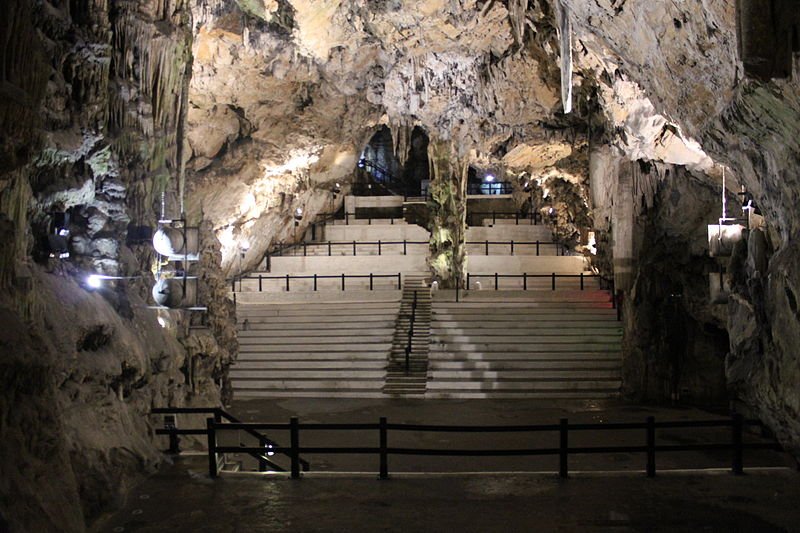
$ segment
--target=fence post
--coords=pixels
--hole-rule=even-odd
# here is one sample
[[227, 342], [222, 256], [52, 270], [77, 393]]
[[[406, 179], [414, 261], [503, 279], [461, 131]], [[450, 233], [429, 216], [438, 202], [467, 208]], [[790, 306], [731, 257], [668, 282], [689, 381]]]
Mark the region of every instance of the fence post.
[[261, 274], [259, 274], [258, 279], [259, 292], [263, 292], [263, 288], [262, 283], [263, 279]]
[[259, 446], [263, 451], [259, 454], [258, 463], [258, 472], [266, 472], [268, 468], [267, 466], [266, 453], [267, 455], [268, 443], [266, 437], [262, 436], [259, 439]]
[[556, 289], [556, 273], [552, 273], [551, 280], [552, 280], [551, 283], [552, 290], [555, 291]]
[[344, 291], [345, 291], [345, 275], [343, 272], [341, 275], [341, 290]]
[[208, 456], [209, 475], [212, 479], [217, 477], [218, 473], [217, 468], [216, 439], [215, 426], [215, 419], [210, 417], [207, 420], [207, 434]]
[[355, 239], [352, 244], [353, 251], [353, 255], [356, 256], [357, 254], [357, 250], [356, 243]]
[[379, 422], [379, 441], [380, 455], [379, 478], [383, 480], [388, 479], [388, 465], [387, 442], [387, 417], [380, 417]]
[[330, 239], [327, 243], [328, 251], [328, 256], [330, 257], [332, 254], [332, 247]]
[[527, 290], [527, 272], [523, 273], [523, 290]]
[[539, 256], [540, 254], [540, 242], [538, 239], [536, 242], [536, 256]]
[[290, 290], [290, 275], [288, 274], [286, 274], [286, 291], [289, 292]]
[[559, 426], [559, 476], [564, 479], [568, 477], [568, 418], [561, 418]]
[[405, 238], [403, 241], [403, 255], [407, 255], [407, 243]]
[[313, 276], [313, 289], [316, 293], [318, 286], [318, 277], [316, 273]]
[[169, 446], [168, 453], [178, 455], [180, 452], [179, 438], [178, 435], [174, 433], [169, 433]]
[[401, 288], [401, 273], [398, 273], [397, 276], [397, 282], [398, 290], [402, 289]]
[[498, 290], [499, 280], [499, 276], [497, 272], [494, 275], [494, 279], [495, 283], [494, 283], [496, 292]]
[[580, 274], [580, 290], [583, 291], [584, 289], [584, 275], [582, 271]]
[[377, 241], [378, 247], [378, 255], [381, 256], [382, 254], [381, 240], [380, 239]]
[[291, 468], [291, 479], [300, 479], [299, 443], [299, 422], [298, 417], [290, 417], [290, 446]]
[[467, 275], [467, 279], [466, 290], [469, 290], [470, 288], [470, 274], [468, 271]]
[[307, 244], [304, 240], [303, 245], [303, 256], [306, 257], [307, 255]]
[[646, 436], [647, 458], [646, 471], [648, 477], [655, 477], [656, 473], [655, 452], [655, 420], [653, 416], [648, 416], [646, 420]]
[[231, 292], [236, 292], [236, 288], [235, 284], [236, 282], [236, 278], [232, 279]]
[[370, 273], [369, 276], [369, 286], [371, 292], [373, 289], [373, 273]]
[[514, 241], [513, 238], [510, 242], [510, 255], [514, 256]]
[[743, 475], [743, 415], [740, 413], [732, 413], [732, 473], [735, 475]]
[[485, 242], [485, 255], [488, 256], [489, 254], [489, 242], [487, 239]]
[[496, 225], [496, 212], [494, 211], [492, 211], [492, 217], [493, 225]]

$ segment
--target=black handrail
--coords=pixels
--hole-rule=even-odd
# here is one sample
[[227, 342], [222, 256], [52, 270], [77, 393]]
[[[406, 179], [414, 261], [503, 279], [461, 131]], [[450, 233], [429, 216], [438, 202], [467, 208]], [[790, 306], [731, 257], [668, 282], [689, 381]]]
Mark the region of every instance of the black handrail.
[[318, 291], [318, 281], [324, 279], [334, 279], [341, 280], [341, 291], [346, 290], [346, 279], [369, 279], [369, 291], [374, 290], [374, 280], [390, 278], [397, 280], [397, 291], [401, 288], [402, 273], [398, 272], [397, 274], [359, 274], [323, 275], [316, 274], [308, 275], [290, 275], [290, 274], [270, 276], [266, 275], [249, 276], [239, 276], [231, 281], [231, 292], [236, 293], [236, 282], [239, 282], [239, 292], [242, 292], [242, 280], [258, 280], [258, 292], [263, 292], [263, 281], [276, 280], [284, 281], [286, 291], [290, 292], [290, 280], [297, 280], [308, 279], [313, 280], [313, 291]]
[[495, 182], [467, 183], [467, 194], [472, 195], [488, 195], [513, 194], [513, 183], [506, 181], [501, 181], [499, 182]]
[[519, 274], [501, 274], [497, 273], [491, 274], [477, 274], [467, 273], [467, 290], [470, 286], [470, 282], [472, 278], [490, 278], [494, 279], [494, 290], [499, 290], [499, 278], [517, 278], [523, 280], [523, 290], [528, 290], [527, 280], [531, 278], [537, 279], [542, 278], [546, 278], [551, 280], [551, 290], [556, 291], [556, 278], [562, 278], [573, 279], [578, 278], [580, 281], [580, 290], [585, 290], [585, 279], [600, 278], [598, 274], [559, 274], [555, 273], [547, 274], [531, 274], [527, 273]]
[[[648, 416], [644, 422], [604, 423], [586, 423], [570, 424], [567, 418], [560, 419], [558, 424], [495, 426], [440, 425], [390, 423], [382, 416], [377, 424], [369, 423], [348, 424], [342, 423], [300, 423], [298, 417], [291, 417], [289, 424], [282, 423], [216, 424], [209, 418], [208, 432], [215, 438], [215, 432], [242, 429], [265, 430], [289, 430], [291, 435], [291, 447], [275, 449], [292, 457], [291, 478], [300, 478], [299, 454], [376, 454], [380, 456], [379, 478], [388, 479], [388, 458], [389, 454], [400, 455], [450, 456], [526, 456], [559, 455], [559, 475], [563, 478], [568, 478], [568, 456], [575, 454], [646, 453], [646, 475], [653, 478], [656, 473], [656, 452], [714, 451], [732, 450], [731, 471], [737, 475], [743, 474], [743, 449], [761, 449], [782, 450], [777, 442], [743, 443], [743, 429], [745, 425], [761, 426], [761, 422], [756, 420], [745, 420], [741, 414], [733, 413], [730, 419], [656, 422], [654, 416]], [[410, 448], [388, 447], [388, 430], [423, 432], [492, 433], [543, 432], [559, 432], [559, 446], [554, 448], [478, 449]], [[379, 447], [300, 447], [300, 429], [316, 431], [342, 430], [379, 431]], [[637, 430], [645, 429], [645, 445], [569, 447], [569, 431]], [[656, 444], [656, 429], [716, 428], [727, 427], [732, 428], [730, 441], [725, 443], [685, 444]], [[212, 446], [208, 449], [210, 458], [217, 453], [231, 453], [254, 450], [245, 448]], [[217, 477], [216, 462], [209, 460], [210, 476]], [[216, 439], [209, 438], [210, 443]]]
[[[429, 245], [430, 241], [410, 241], [405, 239], [401, 241], [385, 241], [381, 240], [373, 241], [327, 241], [305, 242], [294, 245], [283, 249], [279, 249], [277, 254], [273, 253], [270, 255], [280, 257], [284, 256], [284, 251], [289, 249], [296, 250], [303, 249], [302, 256], [307, 256], [309, 248], [327, 247], [327, 256], [333, 256], [333, 246], [345, 246], [354, 251], [352, 255], [357, 256], [359, 246], [378, 246], [378, 255], [382, 255], [382, 250], [384, 246], [396, 246], [403, 245], [403, 255], [408, 255], [407, 250], [407, 245]], [[299, 254], [292, 254], [291, 256], [299, 256]]]
[[405, 348], [405, 372], [407, 376], [410, 371], [410, 355], [412, 348], [412, 342], [416, 317], [417, 299], [417, 292], [415, 289], [413, 293], [412, 309], [408, 334], [407, 344]]
[[510, 246], [510, 255], [514, 255], [516, 246], [536, 246], [536, 256], [542, 255], [540, 253], [541, 246], [555, 246], [556, 255], [565, 256], [567, 255], [567, 249], [562, 243], [554, 241], [517, 241], [513, 240], [507, 241], [495, 241], [486, 240], [482, 241], [466, 241], [464, 245], [482, 245], [485, 247], [484, 251], [484, 255], [489, 255], [489, 246]]
[[520, 221], [529, 221], [531, 225], [537, 225], [544, 220], [540, 212], [532, 210], [526, 215], [518, 211], [514, 212], [507, 212], [487, 211], [483, 212], [479, 211], [472, 211], [468, 213], [470, 223], [469, 226], [476, 226], [472, 217], [476, 216], [491, 215], [493, 225], [497, 223], [497, 219], [506, 220], [514, 219], [516, 225], [520, 225]]
[[[247, 428], [241, 429], [259, 440], [259, 450], [250, 449], [241, 451], [259, 460], [259, 471], [267, 471], [267, 466], [276, 471], [286, 471], [282, 467], [267, 459], [267, 453], [280, 453], [280, 445], [255, 429]], [[167, 407], [163, 408], [153, 408], [150, 414], [206, 414], [214, 416], [208, 420], [213, 420], [215, 424], [220, 424], [223, 418], [233, 424], [243, 424], [240, 420], [229, 413], [220, 408], [192, 407]], [[170, 442], [170, 453], [180, 453], [178, 435], [208, 435], [208, 430], [194, 428], [182, 429], [176, 428], [164, 428], [155, 430], [156, 435], [168, 435]], [[309, 471], [310, 465], [307, 461], [300, 459], [304, 471]]]

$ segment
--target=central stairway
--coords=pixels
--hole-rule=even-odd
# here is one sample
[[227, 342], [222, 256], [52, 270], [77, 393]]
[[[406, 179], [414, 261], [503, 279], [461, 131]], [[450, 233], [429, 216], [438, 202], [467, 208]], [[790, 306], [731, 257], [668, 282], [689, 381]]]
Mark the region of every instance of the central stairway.
[[[383, 392], [392, 395], [421, 395], [425, 393], [428, 377], [428, 357], [430, 346], [431, 302], [431, 292], [423, 276], [411, 276], [406, 279], [393, 343], [386, 375], [386, 380]], [[406, 368], [406, 352], [409, 347], [409, 335], [411, 341], [410, 350], [408, 354], [408, 368]], [[414, 316], [413, 331], [411, 320]]]

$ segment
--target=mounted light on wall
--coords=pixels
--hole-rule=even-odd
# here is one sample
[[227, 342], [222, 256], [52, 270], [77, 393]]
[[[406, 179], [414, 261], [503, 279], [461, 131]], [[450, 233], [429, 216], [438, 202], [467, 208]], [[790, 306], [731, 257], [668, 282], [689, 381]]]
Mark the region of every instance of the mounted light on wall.
[[726, 177], [725, 168], [723, 165], [722, 170], [722, 215], [719, 219], [717, 224], [708, 224], [708, 231], [709, 253], [710, 257], [727, 257], [731, 256], [735, 244], [742, 239], [743, 233], [745, 227], [738, 223], [744, 220], [727, 216]]
[[142, 276], [115, 276], [96, 274], [89, 274], [84, 280], [85, 287], [90, 290], [97, 290], [103, 287], [108, 282], [122, 280], [138, 279]]
[[495, 176], [491, 174], [488, 174], [484, 176], [483, 181], [487, 183], [491, 183], [495, 182]]

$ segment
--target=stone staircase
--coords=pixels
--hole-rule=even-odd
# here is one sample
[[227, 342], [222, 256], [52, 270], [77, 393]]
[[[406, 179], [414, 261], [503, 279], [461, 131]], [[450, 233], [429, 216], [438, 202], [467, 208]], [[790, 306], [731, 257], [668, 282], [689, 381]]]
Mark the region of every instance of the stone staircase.
[[463, 296], [460, 303], [434, 300], [432, 314], [429, 379], [426, 398], [567, 398], [596, 399], [618, 396], [621, 383], [621, 329], [608, 292], [599, 290], [565, 291], [471, 291]]
[[[418, 275], [406, 277], [395, 333], [388, 365], [383, 393], [393, 395], [421, 395], [425, 393], [428, 376], [428, 358], [430, 343], [431, 305], [431, 292], [425, 281], [425, 276]], [[407, 370], [405, 360], [413, 305], [416, 300], [416, 305], [414, 326], [411, 339], [411, 350], [409, 354], [409, 366]]]
[[400, 291], [329, 293], [327, 301], [318, 293], [310, 295], [316, 300], [285, 300], [278, 303], [253, 301], [237, 303], [239, 326], [239, 358], [229, 373], [236, 398], [329, 397], [364, 398], [381, 396], [386, 374], [386, 363], [391, 349], [400, 302]]

